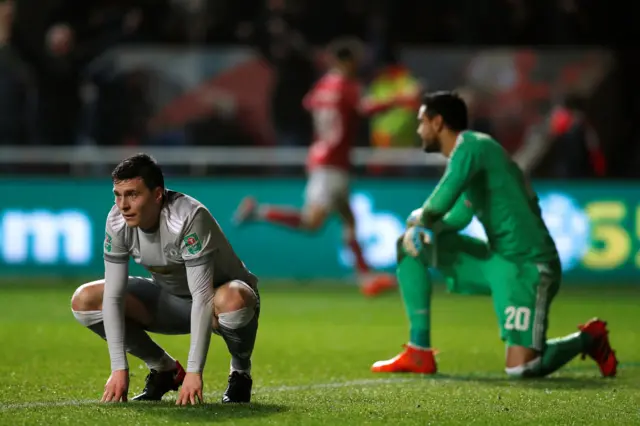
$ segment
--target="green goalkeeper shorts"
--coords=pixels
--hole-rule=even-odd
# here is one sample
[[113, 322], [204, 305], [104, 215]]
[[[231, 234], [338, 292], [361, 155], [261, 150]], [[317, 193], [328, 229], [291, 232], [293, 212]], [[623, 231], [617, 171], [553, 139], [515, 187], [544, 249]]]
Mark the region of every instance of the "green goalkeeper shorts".
[[434, 245], [430, 245], [426, 255], [430, 264], [435, 263], [436, 268], [444, 275], [450, 292], [465, 294], [491, 294], [499, 323], [501, 339], [509, 345], [526, 347], [541, 351], [545, 348], [549, 309], [551, 303], [558, 291], [561, 281], [561, 269], [559, 264], [514, 263], [495, 253], [491, 252], [485, 243], [477, 239], [452, 233], [440, 235]]

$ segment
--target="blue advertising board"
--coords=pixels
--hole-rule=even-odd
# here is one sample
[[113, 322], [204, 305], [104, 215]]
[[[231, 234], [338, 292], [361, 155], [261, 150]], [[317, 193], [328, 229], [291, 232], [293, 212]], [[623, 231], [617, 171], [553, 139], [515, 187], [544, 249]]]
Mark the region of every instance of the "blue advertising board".
[[[110, 180], [32, 179], [0, 179], [0, 189], [4, 195], [0, 213], [0, 276], [99, 276], [103, 274], [102, 246], [105, 218], [113, 203]], [[222, 179], [168, 179], [169, 187], [197, 198], [207, 206], [218, 221], [234, 247], [250, 269], [263, 278], [311, 279], [318, 278], [344, 278], [352, 276], [352, 260], [349, 250], [344, 246], [339, 222], [334, 218], [317, 234], [301, 233], [269, 224], [251, 224], [237, 229], [231, 221], [233, 213], [242, 198], [249, 193], [262, 202], [300, 207], [305, 181], [301, 179], [226, 178]], [[560, 251], [567, 281], [583, 282], [587, 281], [626, 282], [640, 279], [640, 202], [637, 197], [640, 187], [631, 184], [595, 183], [540, 182], [534, 185], [538, 191], [545, 220]], [[353, 182], [352, 204], [358, 221], [357, 235], [363, 247], [365, 257], [374, 268], [391, 271], [395, 268], [395, 241], [404, 231], [404, 220], [411, 210], [421, 205], [435, 185], [435, 181], [415, 179], [360, 179]], [[480, 224], [476, 220], [463, 232], [482, 238], [484, 233]], [[135, 264], [131, 273], [144, 273]]]

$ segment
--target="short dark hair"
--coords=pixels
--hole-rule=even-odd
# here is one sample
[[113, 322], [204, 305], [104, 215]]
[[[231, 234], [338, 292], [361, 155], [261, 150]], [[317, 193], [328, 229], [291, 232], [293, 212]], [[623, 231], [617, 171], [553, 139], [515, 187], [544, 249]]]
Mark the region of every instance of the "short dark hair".
[[426, 110], [426, 114], [430, 119], [437, 115], [441, 115], [444, 122], [447, 127], [454, 131], [461, 131], [468, 128], [468, 110], [465, 102], [457, 93], [449, 91], [439, 91], [425, 94], [422, 102]]
[[152, 190], [158, 187], [164, 189], [164, 177], [161, 169], [155, 160], [147, 154], [140, 153], [125, 159], [115, 167], [111, 175], [114, 183], [116, 182], [138, 178], [141, 178], [148, 189]]
[[362, 46], [360, 41], [354, 38], [342, 38], [333, 41], [329, 46], [329, 50], [333, 56], [342, 62], [357, 60], [361, 56], [361, 52]]

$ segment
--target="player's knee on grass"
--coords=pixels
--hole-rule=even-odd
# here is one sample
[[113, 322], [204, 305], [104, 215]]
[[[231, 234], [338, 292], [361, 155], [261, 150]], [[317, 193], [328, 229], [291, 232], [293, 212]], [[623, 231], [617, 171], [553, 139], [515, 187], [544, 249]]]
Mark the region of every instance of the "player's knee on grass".
[[538, 356], [530, 361], [529, 361], [522, 364], [510, 367], [505, 367], [505, 371], [508, 376], [512, 378], [527, 378], [536, 377], [540, 376], [540, 369], [542, 362], [541, 356]]
[[258, 303], [257, 295], [250, 286], [243, 282], [238, 280], [234, 280], [216, 289], [214, 297], [214, 328], [222, 327], [233, 330], [241, 328], [248, 324], [255, 316]]
[[540, 356], [539, 352], [531, 348], [522, 346], [508, 345], [506, 349], [506, 356], [505, 363], [507, 368], [520, 366], [530, 362], [536, 359]]
[[542, 359], [540, 353], [534, 349], [522, 346], [507, 346], [506, 350], [505, 371], [509, 377], [518, 378], [535, 377], [539, 376]]

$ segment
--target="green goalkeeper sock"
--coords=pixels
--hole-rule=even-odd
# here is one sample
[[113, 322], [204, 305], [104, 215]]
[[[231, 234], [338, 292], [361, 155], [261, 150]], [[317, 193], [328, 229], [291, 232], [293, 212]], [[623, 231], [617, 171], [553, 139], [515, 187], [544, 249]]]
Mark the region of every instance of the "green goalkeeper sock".
[[409, 256], [405, 256], [398, 262], [397, 272], [397, 276], [402, 297], [410, 325], [410, 338], [409, 343], [424, 348], [430, 348], [430, 305], [432, 290], [431, 280], [426, 265], [419, 259]]
[[584, 352], [589, 348], [593, 341], [592, 337], [588, 333], [577, 332], [561, 338], [552, 339], [547, 341], [545, 350], [538, 368], [536, 372], [536, 376], [545, 376], [559, 369], [578, 355]]

